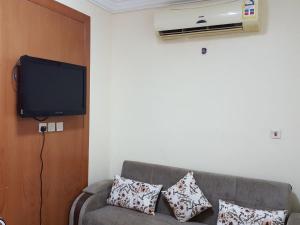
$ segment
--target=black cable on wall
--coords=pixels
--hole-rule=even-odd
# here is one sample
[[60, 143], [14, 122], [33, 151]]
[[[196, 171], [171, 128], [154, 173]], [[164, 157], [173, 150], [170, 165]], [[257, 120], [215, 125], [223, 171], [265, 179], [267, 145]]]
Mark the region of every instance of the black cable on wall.
[[41, 128], [42, 136], [42, 144], [40, 152], [40, 159], [41, 163], [40, 174], [40, 212], [39, 210], [40, 218], [39, 216], [40, 221], [40, 225], [42, 225], [42, 217], [43, 201], [43, 172], [44, 168], [43, 153], [45, 142], [46, 135], [45, 134], [46, 128], [44, 127]]

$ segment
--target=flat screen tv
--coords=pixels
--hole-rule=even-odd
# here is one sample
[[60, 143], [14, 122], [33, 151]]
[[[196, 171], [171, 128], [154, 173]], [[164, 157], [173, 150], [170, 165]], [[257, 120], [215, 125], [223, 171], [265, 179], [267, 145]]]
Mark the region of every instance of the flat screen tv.
[[77, 65], [27, 56], [22, 56], [19, 61], [18, 70], [18, 114], [22, 117], [44, 117], [70, 115], [82, 115], [86, 113], [86, 67]]

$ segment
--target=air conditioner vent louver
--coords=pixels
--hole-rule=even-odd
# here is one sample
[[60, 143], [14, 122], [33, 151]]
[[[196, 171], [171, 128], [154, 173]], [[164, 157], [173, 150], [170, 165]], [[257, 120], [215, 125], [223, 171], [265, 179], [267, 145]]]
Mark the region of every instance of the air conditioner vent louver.
[[184, 34], [198, 33], [205, 32], [210, 32], [228, 30], [239, 30], [243, 29], [243, 27], [242, 23], [236, 23], [232, 24], [228, 24], [211, 26], [198, 27], [181, 29], [167, 30], [163, 31], [159, 31], [159, 35], [162, 36], [168, 36]]

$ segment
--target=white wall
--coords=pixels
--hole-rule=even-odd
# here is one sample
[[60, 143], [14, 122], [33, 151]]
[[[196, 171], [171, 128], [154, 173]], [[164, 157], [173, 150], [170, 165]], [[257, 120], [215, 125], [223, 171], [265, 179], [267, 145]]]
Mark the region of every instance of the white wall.
[[108, 177], [109, 171], [109, 91], [110, 79], [111, 57], [111, 15], [100, 8], [92, 4], [85, 0], [57, 0], [60, 2], [86, 14], [91, 17], [91, 56], [90, 103], [90, 127], [89, 172], [89, 184]]
[[[254, 35], [232, 35], [219, 37], [186, 39], [174, 41], [160, 41], [154, 34], [151, 10], [114, 15], [112, 25], [111, 138], [111, 176], [120, 173], [122, 162], [126, 159], [157, 163], [213, 172], [282, 181], [293, 184], [295, 193], [300, 197], [300, 175], [299, 170], [300, 148], [300, 75], [299, 70], [300, 48], [300, 16], [299, 12], [300, 0], [264, 0], [264, 31]], [[282, 129], [283, 140], [271, 140], [270, 129]], [[201, 47], [208, 47], [208, 53], [205, 57], [201, 55]]]
[[[298, 71], [298, 63], [300, 56], [300, 15], [298, 11], [300, 2], [296, 0], [264, 0], [264, 30], [260, 34], [250, 35], [233, 35], [217, 37], [185, 39], [165, 42], [158, 39], [154, 33], [152, 19], [153, 10], [111, 15], [85, 0], [59, 0], [59, 1], [91, 16], [92, 20], [91, 65], [91, 113], [90, 136], [90, 183], [120, 173], [122, 162], [126, 159], [157, 163], [213, 172], [282, 181], [293, 184], [295, 193], [300, 197], [300, 175], [299, 171], [300, 141], [300, 116], [300, 75]], [[283, 135], [282, 140], [271, 140], [270, 129], [282, 129]], [[201, 56], [201, 47], [208, 47], [208, 55]]]

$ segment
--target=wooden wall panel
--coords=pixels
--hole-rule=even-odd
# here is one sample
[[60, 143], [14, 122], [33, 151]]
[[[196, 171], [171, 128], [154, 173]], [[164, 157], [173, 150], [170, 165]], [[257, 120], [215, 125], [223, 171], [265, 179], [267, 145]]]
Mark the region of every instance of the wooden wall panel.
[[[5, 130], [3, 129], [4, 125], [4, 112], [5, 110], [3, 106], [4, 106], [5, 92], [3, 87], [0, 87], [0, 217], [2, 217], [6, 216], [6, 185], [6, 178], [5, 174], [6, 168], [6, 151], [4, 151], [5, 141]], [[3, 31], [4, 31], [2, 26], [0, 26], [0, 68], [4, 67], [3, 66], [2, 47], [3, 49], [3, 35], [4, 35]], [[0, 21], [3, 21], [3, 3], [4, 2], [0, 1]], [[0, 74], [0, 84], [4, 84], [4, 81], [5, 77]]]
[[[16, 90], [15, 83], [12, 78], [12, 69], [20, 56], [26, 54], [33, 56], [61, 61], [88, 66], [89, 73], [90, 18], [51, 0], [0, 0], [0, 102], [0, 156], [1, 160], [0, 171], [0, 216], [4, 215], [10, 225], [39, 225], [39, 207], [40, 201], [39, 190], [40, 186], [39, 179], [40, 162], [39, 156], [42, 138], [37, 129], [39, 123], [31, 119], [22, 119], [17, 116], [16, 109]], [[88, 164], [88, 141], [89, 119], [88, 113], [84, 116], [76, 116], [49, 118], [47, 122], [63, 121], [65, 125], [65, 131], [61, 133], [50, 133], [46, 135], [46, 142], [44, 152], [45, 169], [44, 174], [44, 186], [43, 225], [66, 225], [68, 221], [68, 215], [71, 204], [74, 199], [87, 184]]]

